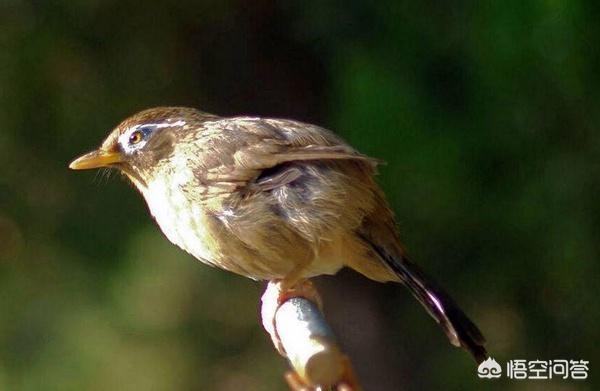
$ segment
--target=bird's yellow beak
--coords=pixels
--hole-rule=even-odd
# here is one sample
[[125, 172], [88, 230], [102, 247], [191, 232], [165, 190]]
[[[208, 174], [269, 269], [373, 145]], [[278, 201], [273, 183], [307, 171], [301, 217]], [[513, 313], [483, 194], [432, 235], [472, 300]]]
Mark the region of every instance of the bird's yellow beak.
[[108, 151], [101, 149], [93, 151], [79, 157], [72, 161], [69, 166], [70, 169], [79, 170], [90, 169], [109, 166], [109, 165], [121, 162], [122, 160], [122, 155], [117, 151]]

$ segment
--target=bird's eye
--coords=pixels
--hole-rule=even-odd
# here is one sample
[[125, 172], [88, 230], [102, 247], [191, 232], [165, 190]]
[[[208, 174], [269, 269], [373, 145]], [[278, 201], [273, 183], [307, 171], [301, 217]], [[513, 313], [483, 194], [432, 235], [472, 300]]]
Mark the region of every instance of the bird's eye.
[[130, 135], [129, 140], [129, 144], [131, 144], [131, 145], [139, 143], [143, 139], [143, 135], [141, 131], [135, 131]]

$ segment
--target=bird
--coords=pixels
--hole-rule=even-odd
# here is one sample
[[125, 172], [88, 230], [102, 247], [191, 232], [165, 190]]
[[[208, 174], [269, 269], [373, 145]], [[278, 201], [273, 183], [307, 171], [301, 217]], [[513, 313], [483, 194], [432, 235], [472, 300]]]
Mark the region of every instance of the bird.
[[452, 345], [465, 348], [479, 364], [488, 357], [482, 332], [440, 286], [409, 258], [401, 241], [393, 213], [375, 179], [379, 160], [360, 153], [334, 133], [322, 127], [294, 120], [246, 116], [222, 117], [186, 107], [157, 107], [140, 111], [126, 119], [113, 129], [98, 148], [73, 160], [68, 167], [77, 170], [105, 167], [117, 169], [129, 179], [142, 195], [161, 230], [170, 241], [202, 262], [256, 280], [279, 281], [290, 290], [314, 276], [334, 274], [346, 266], [374, 281], [402, 283], [442, 328]]

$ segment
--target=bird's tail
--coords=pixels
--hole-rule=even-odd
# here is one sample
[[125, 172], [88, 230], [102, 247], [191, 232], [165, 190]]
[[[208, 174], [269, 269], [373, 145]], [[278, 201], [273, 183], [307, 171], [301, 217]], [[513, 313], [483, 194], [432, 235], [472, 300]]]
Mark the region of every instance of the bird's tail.
[[404, 257], [397, 259], [391, 256], [383, 249], [372, 243], [368, 243], [383, 261], [400, 279], [443, 329], [453, 346], [461, 347], [470, 352], [476, 361], [480, 363], [488, 357], [487, 353], [484, 347], [485, 339], [475, 324], [468, 318], [451, 297], [430, 278], [415, 264]]

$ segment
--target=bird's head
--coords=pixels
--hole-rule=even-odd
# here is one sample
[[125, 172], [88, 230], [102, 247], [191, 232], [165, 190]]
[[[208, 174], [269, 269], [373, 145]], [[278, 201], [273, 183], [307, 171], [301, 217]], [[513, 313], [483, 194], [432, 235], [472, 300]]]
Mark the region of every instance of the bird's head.
[[189, 128], [193, 129], [206, 120], [217, 117], [191, 108], [181, 107], [158, 107], [145, 110], [133, 115], [122, 122], [113, 130], [109, 134], [98, 149], [82, 155], [70, 163], [69, 168], [77, 170], [90, 169], [103, 167], [116, 168], [129, 176], [138, 185], [145, 182], [163, 158], [170, 155], [179, 134]]

